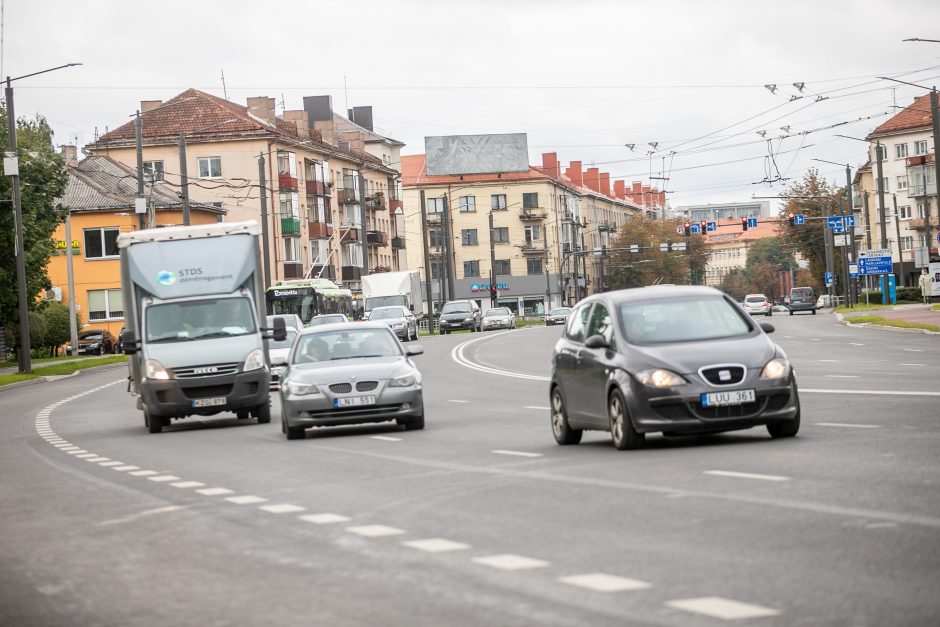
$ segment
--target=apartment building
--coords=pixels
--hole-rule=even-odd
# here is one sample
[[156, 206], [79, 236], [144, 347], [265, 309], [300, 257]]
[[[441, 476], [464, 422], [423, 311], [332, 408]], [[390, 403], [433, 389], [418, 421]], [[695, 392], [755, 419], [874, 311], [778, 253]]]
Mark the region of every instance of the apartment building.
[[730, 218], [735, 218], [739, 220], [743, 217], [763, 217], [768, 218], [772, 217], [770, 201], [752, 201], [750, 202], [735, 202], [689, 205], [676, 207], [674, 211], [677, 217], [683, 218], [691, 222], [726, 220]]
[[[349, 118], [334, 113], [330, 96], [304, 97], [302, 109], [277, 112], [273, 97], [247, 98], [247, 107], [191, 88], [167, 101], [141, 101], [140, 114], [144, 169], [152, 180], [161, 180], [192, 199], [224, 209], [227, 221], [250, 220], [266, 222], [270, 285], [282, 279], [317, 277], [333, 279], [357, 291], [362, 274], [401, 269], [404, 240], [398, 233], [402, 209], [398, 163], [402, 143], [373, 132], [371, 107], [357, 107], [348, 111]], [[133, 120], [101, 136], [88, 147], [94, 154], [107, 156], [136, 168], [135, 125]]]

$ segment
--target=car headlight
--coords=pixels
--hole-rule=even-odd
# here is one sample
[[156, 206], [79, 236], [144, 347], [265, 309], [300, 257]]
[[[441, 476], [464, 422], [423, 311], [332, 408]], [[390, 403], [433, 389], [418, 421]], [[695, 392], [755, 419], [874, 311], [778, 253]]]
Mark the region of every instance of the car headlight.
[[408, 387], [413, 386], [417, 382], [417, 378], [414, 372], [404, 375], [394, 378], [389, 381], [388, 387]]
[[292, 381], [287, 383], [286, 388], [289, 394], [298, 396], [309, 395], [318, 393], [318, 387], [314, 384], [295, 382]]
[[146, 378], [158, 380], [167, 380], [171, 378], [169, 373], [161, 363], [153, 359], [146, 359], [145, 362]]
[[773, 358], [764, 367], [759, 378], [766, 379], [779, 379], [785, 377], [789, 372], [790, 365], [786, 359], [780, 358]]
[[393, 326], [397, 328], [400, 328], [405, 326], [405, 323], [403, 322], [397, 322], [393, 323]]
[[255, 349], [250, 353], [246, 359], [243, 367], [243, 371], [249, 371], [261, 368], [265, 366], [264, 354], [261, 349]]
[[684, 378], [677, 374], [664, 369], [651, 369], [636, 373], [635, 378], [641, 383], [648, 386], [658, 388], [667, 388], [686, 384], [687, 382]]

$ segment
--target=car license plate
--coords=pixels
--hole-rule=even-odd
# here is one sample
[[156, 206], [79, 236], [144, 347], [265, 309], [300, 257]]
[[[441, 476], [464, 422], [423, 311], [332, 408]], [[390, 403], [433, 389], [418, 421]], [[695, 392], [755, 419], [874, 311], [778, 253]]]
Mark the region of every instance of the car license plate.
[[212, 398], [196, 399], [192, 401], [192, 406], [196, 408], [219, 406], [225, 405], [227, 401], [226, 397], [210, 397]]
[[341, 397], [333, 400], [333, 404], [335, 408], [344, 407], [349, 407], [373, 405], [376, 403], [376, 397], [371, 395], [369, 396]]
[[756, 401], [755, 390], [751, 389], [738, 390], [722, 392], [706, 393], [701, 394], [700, 400], [702, 407], [711, 407], [737, 405]]

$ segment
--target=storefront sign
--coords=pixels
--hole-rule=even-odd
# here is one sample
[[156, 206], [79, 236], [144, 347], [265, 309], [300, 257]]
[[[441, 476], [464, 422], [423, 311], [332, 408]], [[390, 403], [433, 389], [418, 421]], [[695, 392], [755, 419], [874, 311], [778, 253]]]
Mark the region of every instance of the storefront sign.
[[[488, 282], [486, 283], [472, 283], [470, 287], [471, 292], [475, 293], [480, 292], [488, 292], [490, 289], [490, 283]], [[496, 282], [496, 289], [499, 291], [509, 291], [510, 289], [509, 284], [505, 282]]]
[[[53, 251], [53, 255], [63, 255], [63, 256], [67, 254], [66, 246], [66, 242], [63, 240], [56, 240], [55, 243], [55, 250]], [[80, 240], [72, 240], [72, 252], [74, 256], [76, 254], [81, 255], [80, 246]]]

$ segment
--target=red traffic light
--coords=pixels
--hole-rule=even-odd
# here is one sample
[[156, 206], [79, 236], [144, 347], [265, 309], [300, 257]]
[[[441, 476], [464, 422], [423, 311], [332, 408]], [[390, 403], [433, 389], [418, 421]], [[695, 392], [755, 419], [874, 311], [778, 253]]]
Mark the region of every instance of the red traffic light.
[[741, 220], [742, 227], [743, 231], [747, 231], [748, 229], [748, 218], [746, 217], [742, 217]]
[[795, 225], [795, 216], [794, 212], [789, 212], [788, 217], [789, 223], [791, 226]]
[[688, 237], [691, 233], [690, 226], [691, 226], [689, 222], [684, 223], [684, 234]]

